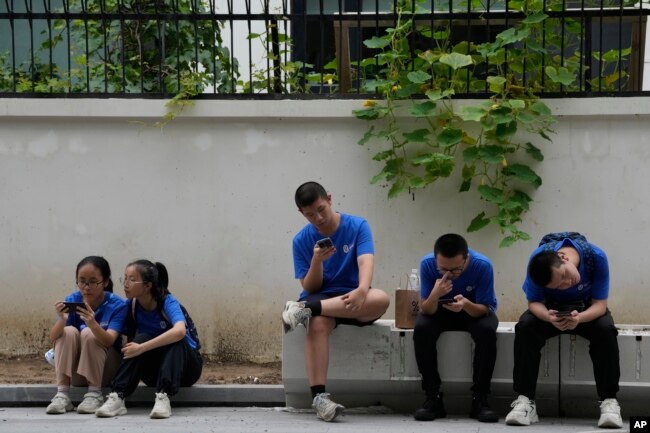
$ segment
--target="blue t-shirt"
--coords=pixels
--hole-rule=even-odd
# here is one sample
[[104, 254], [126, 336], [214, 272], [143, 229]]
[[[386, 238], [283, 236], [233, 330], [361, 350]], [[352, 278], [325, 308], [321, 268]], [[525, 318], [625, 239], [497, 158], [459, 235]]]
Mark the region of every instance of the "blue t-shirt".
[[[371, 230], [366, 220], [360, 217], [341, 213], [339, 226], [334, 234], [330, 236], [337, 252], [323, 263], [323, 279], [322, 286], [318, 293], [329, 294], [335, 296], [347, 293], [357, 288], [359, 284], [359, 271], [357, 257], [366, 254], [374, 254], [374, 248]], [[295, 278], [300, 279], [304, 278], [309, 271], [314, 247], [317, 241], [323, 237], [312, 224], [308, 224], [293, 238], [293, 253]], [[303, 290], [299, 299], [304, 299], [309, 293]]]
[[[582, 249], [575, 243], [566, 237], [564, 240], [557, 242], [552, 250], [557, 251], [562, 247], [569, 246], [575, 249], [580, 254], [580, 262], [578, 270], [580, 274], [580, 281], [575, 285], [566, 289], [552, 289], [541, 287], [534, 283], [527, 274], [522, 287], [529, 302], [539, 302], [554, 301], [567, 302], [580, 300], [589, 302], [592, 300], [605, 300], [608, 298], [609, 286], [609, 270], [607, 257], [603, 250], [595, 245], [590, 243], [593, 253], [594, 264], [592, 274], [588, 276], [585, 269]], [[531, 259], [536, 255], [546, 249], [542, 246], [533, 251], [530, 257]]]
[[[169, 294], [165, 296], [162, 309], [171, 323], [169, 325], [157, 308], [151, 311], [146, 310], [136, 301], [135, 314], [136, 328], [138, 333], [142, 333], [147, 334], [154, 338], [162, 334], [179, 322], [186, 322], [180, 306], [180, 304], [173, 295]], [[187, 323], [185, 323], [186, 328], [185, 339], [191, 348], [196, 349], [198, 345], [191, 336], [189, 330]], [[132, 306], [132, 300], [127, 298], [126, 303], [130, 313]]]
[[[494, 280], [492, 263], [487, 257], [469, 248], [469, 257], [467, 267], [456, 279], [452, 280], [452, 291], [443, 297], [446, 298], [452, 298], [457, 295], [462, 295], [473, 303], [487, 305], [492, 311], [496, 311], [497, 307], [497, 301], [494, 286]], [[421, 290], [421, 299], [427, 299], [432, 291], [437, 279], [442, 278], [442, 275], [437, 268], [435, 257], [433, 253], [429, 253], [422, 258], [420, 266]]]
[[[104, 300], [94, 312], [95, 316], [95, 321], [105, 330], [113, 330], [120, 334], [122, 330], [126, 318], [127, 310], [124, 303], [124, 299], [113, 293], [104, 291]], [[67, 319], [66, 326], [73, 326], [81, 332], [87, 326], [81, 319], [78, 314], [69, 314]], [[77, 290], [65, 298], [65, 302], [84, 302], [81, 292]], [[117, 337], [113, 346], [120, 348], [122, 339]]]

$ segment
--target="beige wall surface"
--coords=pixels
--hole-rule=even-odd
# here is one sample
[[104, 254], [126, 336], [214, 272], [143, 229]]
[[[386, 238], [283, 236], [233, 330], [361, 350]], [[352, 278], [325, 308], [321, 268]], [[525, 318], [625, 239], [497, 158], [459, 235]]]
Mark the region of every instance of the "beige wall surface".
[[[198, 326], [205, 351], [232, 359], [273, 360], [281, 353], [280, 313], [286, 300], [296, 298], [300, 287], [293, 277], [291, 238], [306, 222], [293, 205], [294, 189], [305, 180], [318, 180], [332, 193], [336, 210], [365, 216], [373, 228], [377, 252], [374, 286], [393, 292], [406, 272], [417, 266], [422, 255], [430, 251], [437, 235], [452, 231], [462, 233], [481, 207], [473, 192], [458, 195], [459, 179], [443, 180], [436, 189], [388, 200], [387, 189], [368, 182], [380, 168], [367, 148], [356, 145], [367, 126], [351, 116], [351, 110], [361, 106], [361, 101], [200, 101], [162, 130], [151, 126], [164, 112], [164, 101], [0, 99], [0, 206], [0, 354], [31, 353], [47, 349], [46, 333], [55, 318], [52, 304], [74, 290], [75, 265], [85, 255], [100, 254], [111, 262], [118, 295], [123, 293], [117, 282], [129, 260], [146, 257], [167, 264], [173, 293], [188, 307]], [[544, 181], [522, 227], [535, 239], [499, 250], [500, 233], [492, 227], [466, 235], [471, 247], [493, 258], [500, 316], [502, 321], [515, 321], [527, 305], [520, 289], [528, 256], [541, 236], [550, 231], [579, 230], [609, 254], [611, 275], [610, 306], [618, 323], [648, 323], [649, 298], [645, 294], [650, 272], [646, 262], [650, 208], [648, 163], [650, 159], [650, 98], [546, 101], [558, 116], [552, 144], [531, 137], [545, 152], [546, 160], [535, 167]], [[385, 318], [393, 318], [392, 306]]]

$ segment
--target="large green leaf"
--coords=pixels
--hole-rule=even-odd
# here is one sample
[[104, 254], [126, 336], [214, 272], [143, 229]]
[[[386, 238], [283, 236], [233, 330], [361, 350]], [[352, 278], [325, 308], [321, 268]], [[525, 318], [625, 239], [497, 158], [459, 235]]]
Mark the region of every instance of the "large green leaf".
[[509, 247], [510, 246], [516, 242], [517, 238], [513, 236], [505, 236], [507, 237], [503, 238], [499, 246], [501, 248]]
[[428, 129], [418, 129], [411, 132], [405, 133], [403, 135], [408, 141], [413, 142], [427, 142], [428, 140], [428, 136], [430, 132]]
[[481, 197], [487, 201], [493, 203], [498, 204], [502, 203], [504, 199], [503, 196], [503, 190], [486, 185], [481, 185], [478, 187], [478, 191]]
[[459, 143], [462, 139], [464, 134], [463, 130], [455, 128], [450, 127], [446, 127], [436, 136], [436, 141], [440, 146], [445, 147], [449, 147]]
[[549, 116], [553, 115], [550, 109], [547, 105], [540, 101], [538, 101], [529, 106], [532, 111], [541, 115]]
[[552, 66], [548, 66], [544, 69], [546, 74], [553, 82], [558, 83], [565, 85], [570, 85], [577, 78], [576, 74], [572, 73], [565, 67], [560, 67], [557, 69]]
[[473, 121], [477, 122], [481, 120], [481, 118], [487, 114], [489, 110], [479, 106], [475, 106], [463, 106], [458, 114], [461, 119], [467, 121]]
[[422, 84], [428, 82], [432, 77], [431, 75], [423, 71], [412, 71], [407, 74], [408, 79], [413, 83]]
[[435, 102], [429, 100], [421, 103], [414, 104], [410, 110], [411, 114], [415, 117], [426, 117], [432, 115], [435, 111], [436, 106]]
[[498, 76], [490, 76], [486, 79], [489, 85], [490, 91], [494, 93], [500, 93], [503, 91], [506, 80], [504, 77]]
[[529, 166], [522, 164], [510, 164], [507, 170], [509, 174], [518, 180], [526, 183], [531, 184], [537, 187], [541, 186], [542, 180]]
[[370, 120], [374, 120], [385, 116], [388, 112], [387, 108], [375, 106], [364, 109], [358, 110], [353, 110], [353, 114], [360, 119]]
[[453, 69], [456, 70], [463, 67], [468, 66], [474, 63], [471, 56], [453, 52], [448, 54], [442, 55], [440, 58], [440, 62], [449, 66]]
[[522, 19], [522, 23], [527, 24], [534, 24], [539, 23], [543, 21], [549, 17], [547, 14], [538, 12], [534, 14], [530, 15], [523, 20]]
[[537, 161], [543, 161], [544, 157], [540, 149], [535, 146], [532, 143], [528, 142], [524, 145], [526, 146], [526, 151], [531, 157]]
[[368, 40], [364, 40], [363, 42], [366, 47], [373, 49], [378, 49], [383, 48], [389, 45], [390, 43], [390, 38], [386, 37], [381, 37], [373, 36], [372, 38]]
[[373, 137], [374, 125], [371, 125], [362, 138], [358, 142], [359, 145], [364, 145]]
[[467, 232], [473, 232], [477, 231], [486, 226], [490, 223], [490, 219], [486, 218], [485, 217], [485, 212], [482, 212], [476, 216], [471, 222], [469, 226], [466, 228]]
[[395, 156], [395, 152], [391, 149], [379, 152], [373, 156], [372, 160], [379, 161], [384, 160], [393, 156]]
[[505, 142], [509, 140], [517, 131], [517, 121], [513, 121], [508, 123], [499, 123], [496, 128], [495, 135], [497, 139], [501, 142]]

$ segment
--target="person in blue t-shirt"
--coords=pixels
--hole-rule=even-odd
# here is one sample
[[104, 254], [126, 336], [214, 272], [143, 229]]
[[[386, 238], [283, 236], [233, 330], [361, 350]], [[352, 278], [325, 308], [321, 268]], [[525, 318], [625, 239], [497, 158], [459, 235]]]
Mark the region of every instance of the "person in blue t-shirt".
[[156, 387], [155, 404], [150, 414], [150, 418], [168, 418], [171, 414], [171, 406], [169, 398], [177, 393], [180, 387], [191, 387], [200, 377], [202, 370], [202, 358], [188, 329], [180, 304], [168, 290], [169, 279], [166, 267], [161, 263], [153, 263], [147, 260], [138, 260], [127, 265], [123, 281], [128, 308], [127, 328], [136, 328], [128, 334], [136, 334], [122, 349], [124, 358], [112, 383], [112, 390], [105, 402], [95, 413], [97, 417], [110, 417], [127, 414], [127, 410], [124, 403], [124, 398], [132, 395], [141, 379], [146, 385]]
[[120, 363], [120, 335], [126, 315], [126, 309], [123, 299], [112, 293], [113, 287], [110, 266], [104, 258], [99, 256], [87, 256], [77, 264], [76, 275], [77, 290], [61, 301], [56, 301], [54, 305], [58, 317], [49, 334], [55, 345], [54, 355], [57, 383], [57, 392], [45, 412], [49, 414], [60, 414], [75, 410], [69, 396], [71, 386], [88, 386], [88, 390], [76, 411], [82, 414], [91, 414], [104, 403], [101, 391], [102, 386], [108, 386]]
[[371, 324], [382, 316], [388, 308], [390, 298], [381, 289], [371, 288], [374, 265], [374, 248], [371, 230], [366, 220], [355, 216], [335, 212], [332, 206], [332, 198], [321, 185], [315, 182], [307, 182], [299, 187], [295, 194], [295, 202], [300, 212], [310, 222], [293, 238], [293, 253], [295, 276], [300, 282], [303, 289], [298, 302], [290, 301], [286, 303], [282, 318], [286, 333], [301, 324], [307, 327], [305, 347], [305, 361], [308, 379], [313, 399], [313, 406], [320, 420], [331, 421], [343, 411], [343, 406], [332, 401], [326, 390], [326, 384], [329, 356], [329, 337], [334, 328], [340, 324], [362, 326]]
[[522, 314], [515, 328], [513, 386], [518, 397], [512, 404], [513, 408], [506, 418], [506, 425], [528, 425], [539, 421], [534, 400], [542, 348], [548, 338], [564, 333], [577, 334], [589, 340], [597, 392], [601, 402], [601, 414], [598, 427], [622, 427], [620, 408], [616, 398], [620, 376], [618, 334], [613, 318], [607, 306], [609, 290], [609, 270], [607, 257], [603, 250], [591, 243], [565, 238], [548, 245], [542, 245], [531, 254], [523, 287], [528, 301], [528, 310]]
[[414, 328], [414, 346], [417, 364], [422, 377], [422, 387], [426, 395], [425, 404], [414, 413], [415, 420], [429, 421], [446, 416], [441, 391], [441, 380], [438, 370], [436, 343], [441, 333], [447, 331], [468, 331], [475, 344], [473, 364], [473, 396], [470, 416], [481, 422], [498, 422], [498, 414], [489, 407], [487, 400], [496, 359], [496, 333], [498, 326], [498, 319], [495, 313], [497, 305], [492, 264], [487, 257], [469, 248], [465, 239], [460, 235], [451, 233], [439, 237], [435, 242], [433, 252], [424, 256], [420, 263], [421, 286], [421, 309]]

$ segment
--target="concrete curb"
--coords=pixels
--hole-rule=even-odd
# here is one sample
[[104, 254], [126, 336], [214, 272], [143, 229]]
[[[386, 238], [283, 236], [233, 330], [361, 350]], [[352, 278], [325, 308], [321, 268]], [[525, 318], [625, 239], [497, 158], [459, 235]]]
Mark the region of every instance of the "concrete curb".
[[[187, 388], [182, 388], [172, 399], [172, 404], [178, 406], [257, 406], [266, 407], [285, 406], [285, 397], [283, 385], [238, 385], [197, 385]], [[56, 392], [56, 385], [34, 384], [12, 384], [8, 385], [0, 385], [0, 407], [33, 406], [47, 406]], [[126, 399], [127, 404], [132, 406], [145, 405], [151, 405], [154, 399], [155, 389], [151, 387], [139, 386], [135, 393]], [[78, 405], [87, 389], [74, 387], [71, 390], [71, 397], [74, 403]], [[105, 387], [104, 394], [108, 394], [111, 390]]]

